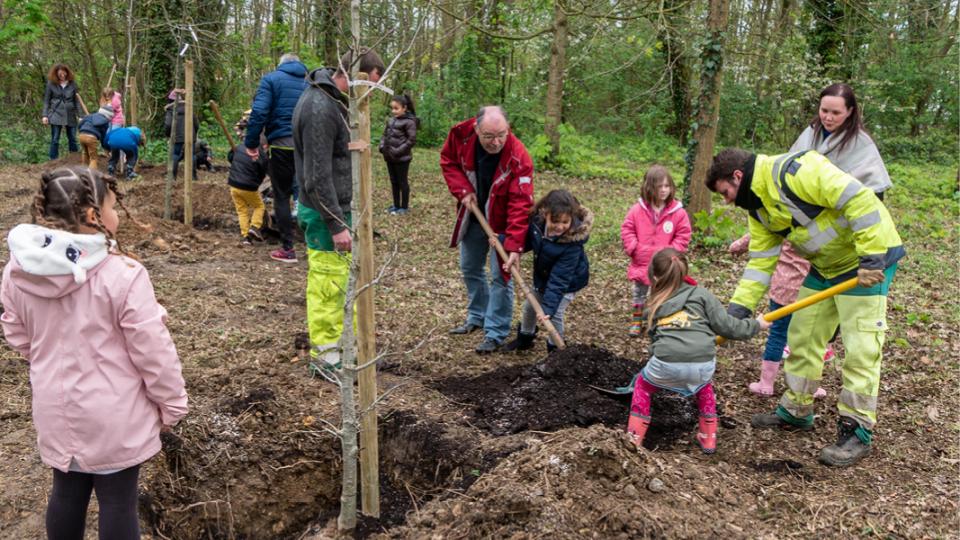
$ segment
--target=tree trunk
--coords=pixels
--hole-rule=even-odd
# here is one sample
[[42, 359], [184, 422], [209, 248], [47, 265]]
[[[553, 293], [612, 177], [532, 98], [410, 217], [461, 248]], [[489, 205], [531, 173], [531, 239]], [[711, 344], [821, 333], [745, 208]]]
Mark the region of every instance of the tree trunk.
[[560, 0], [554, 0], [553, 40], [551, 45], [546, 100], [546, 108], [544, 129], [550, 144], [550, 159], [555, 161], [560, 152], [560, 133], [559, 128], [562, 121], [564, 76], [566, 61], [566, 51], [568, 39], [568, 25], [566, 13]]
[[662, 18], [663, 22], [659, 37], [663, 45], [665, 66], [670, 78], [670, 88], [673, 113], [673, 121], [667, 129], [667, 133], [675, 137], [684, 147], [688, 141], [691, 112], [691, 102], [689, 89], [690, 77], [690, 64], [681, 38], [677, 29], [684, 14], [683, 10], [686, 3], [676, 0], [667, 0], [663, 6]]
[[716, 135], [722, 79], [723, 45], [722, 36], [727, 27], [729, 8], [728, 0], [710, 0], [707, 24], [708, 37], [703, 46], [701, 57], [701, 92], [697, 105], [698, 109], [693, 134], [693, 140], [687, 153], [688, 171], [685, 188], [689, 198], [688, 210], [691, 215], [703, 210], [709, 212], [711, 204], [710, 193], [703, 181], [712, 159]]

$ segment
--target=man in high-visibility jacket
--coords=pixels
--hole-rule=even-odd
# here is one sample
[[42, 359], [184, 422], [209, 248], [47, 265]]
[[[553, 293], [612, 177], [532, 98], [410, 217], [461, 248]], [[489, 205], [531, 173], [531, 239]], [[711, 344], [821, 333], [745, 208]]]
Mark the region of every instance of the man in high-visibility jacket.
[[813, 428], [814, 392], [819, 386], [823, 365], [821, 355], [839, 323], [846, 351], [842, 372], [843, 388], [838, 400], [839, 418], [837, 443], [821, 449], [820, 462], [834, 466], [850, 466], [871, 452], [886, 323], [886, 296], [900, 259], [906, 254], [889, 212], [872, 191], [812, 150], [768, 157], [733, 148], [721, 151], [714, 159], [706, 180], [707, 188], [749, 212], [750, 260], [727, 309], [733, 316], [748, 317], [767, 290], [784, 240], [789, 240], [799, 254], [811, 262], [811, 270], [803, 283], [798, 300], [857, 276], [858, 287], [794, 313], [787, 338], [792, 350], [784, 365], [787, 388], [774, 412], [754, 415], [750, 423], [756, 428], [779, 428], [809, 430]]

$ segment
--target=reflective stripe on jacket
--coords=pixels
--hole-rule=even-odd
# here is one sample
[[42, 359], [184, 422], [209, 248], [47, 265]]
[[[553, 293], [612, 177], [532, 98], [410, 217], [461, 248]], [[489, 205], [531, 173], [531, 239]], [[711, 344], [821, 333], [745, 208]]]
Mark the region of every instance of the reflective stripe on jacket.
[[762, 208], [750, 212], [749, 227], [751, 238], [749, 246], [750, 259], [731, 302], [752, 310], [768, 289], [780, 252], [780, 247], [784, 239], [790, 241], [797, 253], [810, 262], [814, 270], [828, 280], [861, 268], [884, 269], [904, 255], [902, 243], [888, 210], [876, 196], [858, 180], [835, 166], [825, 157], [813, 151], [774, 156], [757, 155], [750, 190], [762, 200]]

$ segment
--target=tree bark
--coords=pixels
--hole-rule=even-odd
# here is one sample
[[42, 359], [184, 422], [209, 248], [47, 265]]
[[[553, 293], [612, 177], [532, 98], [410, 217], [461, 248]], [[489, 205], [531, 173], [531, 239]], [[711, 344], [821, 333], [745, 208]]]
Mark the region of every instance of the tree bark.
[[722, 80], [723, 46], [722, 36], [727, 26], [729, 10], [728, 0], [710, 0], [707, 24], [708, 38], [704, 44], [701, 60], [701, 93], [698, 100], [698, 112], [693, 136], [694, 140], [688, 153], [689, 166], [685, 189], [689, 195], [689, 214], [694, 214], [702, 210], [709, 212], [711, 206], [710, 193], [703, 181], [712, 160], [716, 135]]
[[565, 9], [560, 0], [554, 0], [553, 39], [551, 46], [546, 99], [546, 107], [544, 129], [550, 144], [550, 159], [555, 161], [560, 152], [560, 126], [562, 122], [563, 104], [563, 91], [566, 60], [566, 51], [568, 39], [568, 24]]

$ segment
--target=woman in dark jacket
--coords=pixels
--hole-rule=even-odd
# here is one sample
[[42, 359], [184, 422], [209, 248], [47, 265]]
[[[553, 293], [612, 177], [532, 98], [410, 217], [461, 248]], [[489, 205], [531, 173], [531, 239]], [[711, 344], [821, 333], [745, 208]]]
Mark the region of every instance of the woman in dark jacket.
[[412, 150], [416, 142], [416, 133], [420, 120], [416, 117], [413, 100], [406, 94], [393, 96], [390, 103], [392, 118], [388, 120], [379, 147], [380, 152], [384, 155], [391, 182], [393, 197], [393, 205], [388, 210], [391, 215], [401, 215], [407, 213], [409, 202], [409, 189], [408, 174], [412, 156]]
[[48, 79], [44, 95], [42, 118], [42, 123], [51, 127], [51, 139], [48, 156], [52, 160], [57, 158], [59, 154], [59, 138], [65, 126], [66, 130], [70, 152], [79, 152], [76, 134], [80, 104], [73, 72], [66, 64], [58, 63], [53, 66], [48, 73]]

